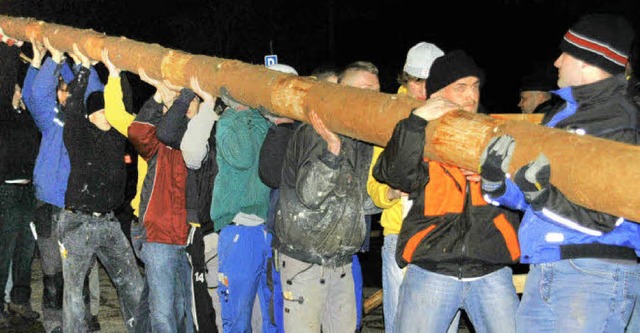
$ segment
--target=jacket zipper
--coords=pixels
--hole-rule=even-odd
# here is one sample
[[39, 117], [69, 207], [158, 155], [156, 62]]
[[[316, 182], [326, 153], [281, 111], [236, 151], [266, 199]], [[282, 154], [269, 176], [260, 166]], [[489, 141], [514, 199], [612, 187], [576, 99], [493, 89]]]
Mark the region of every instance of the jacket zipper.
[[[466, 182], [465, 187], [466, 192], [464, 193], [465, 197], [464, 205], [462, 210], [466, 213], [461, 215], [465, 218], [465, 224], [468, 223], [468, 219], [466, 218], [467, 206], [469, 203], [469, 199], [470, 191], [469, 182]], [[460, 254], [461, 257], [465, 256], [466, 250], [467, 234], [465, 233], [464, 226], [463, 227], [461, 223], [460, 226], [461, 232], [464, 236]], [[461, 280], [463, 275], [463, 270], [462, 265], [459, 261], [458, 266], [458, 279]]]

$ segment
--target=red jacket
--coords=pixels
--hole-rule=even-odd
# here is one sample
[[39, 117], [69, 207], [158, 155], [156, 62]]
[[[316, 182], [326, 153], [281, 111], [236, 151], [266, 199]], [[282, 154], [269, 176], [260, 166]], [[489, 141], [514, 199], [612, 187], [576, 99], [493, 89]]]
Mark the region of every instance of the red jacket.
[[186, 188], [187, 170], [181, 151], [170, 147], [160, 142], [156, 135], [156, 126], [162, 118], [162, 104], [157, 103], [151, 98], [142, 108], [135, 120], [128, 128], [128, 137], [142, 158], [148, 162], [149, 166], [142, 189], [140, 208], [140, 218], [144, 223], [146, 229], [147, 241], [168, 244], [185, 245], [189, 228], [187, 223], [186, 198]]

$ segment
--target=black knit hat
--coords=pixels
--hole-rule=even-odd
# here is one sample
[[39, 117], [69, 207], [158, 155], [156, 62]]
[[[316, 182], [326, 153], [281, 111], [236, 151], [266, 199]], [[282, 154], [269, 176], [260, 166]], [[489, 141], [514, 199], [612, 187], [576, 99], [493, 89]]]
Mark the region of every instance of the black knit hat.
[[541, 61], [533, 64], [530, 72], [522, 77], [520, 91], [550, 91], [558, 88], [557, 85], [557, 70], [553, 65], [553, 60], [548, 61]]
[[634, 30], [628, 21], [624, 18], [620, 16], [609, 14], [590, 14], [582, 17], [567, 31], [560, 45], [560, 49], [565, 52], [576, 58], [598, 67], [612, 74], [616, 74], [624, 72], [628, 59], [634, 37]]
[[89, 115], [97, 111], [104, 109], [104, 99], [103, 92], [99, 91], [97, 91], [92, 93], [87, 97], [86, 106], [86, 114]]
[[462, 78], [473, 76], [478, 78], [482, 84], [484, 80], [484, 74], [483, 70], [479, 68], [471, 57], [467, 53], [462, 50], [454, 50], [434, 60], [429, 72], [429, 75], [426, 81], [426, 88], [428, 97], [433, 93], [438, 91], [452, 83]]

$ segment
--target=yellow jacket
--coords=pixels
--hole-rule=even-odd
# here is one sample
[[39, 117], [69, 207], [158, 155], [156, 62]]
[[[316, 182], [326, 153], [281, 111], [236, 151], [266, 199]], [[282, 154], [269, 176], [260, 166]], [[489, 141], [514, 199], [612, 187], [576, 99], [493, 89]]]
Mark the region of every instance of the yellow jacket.
[[[104, 91], [105, 107], [105, 114], [108, 121], [115, 129], [126, 137], [128, 137], [128, 127], [135, 120], [135, 115], [128, 113], [125, 108], [123, 101], [123, 97], [120, 77], [113, 77], [109, 76], [107, 84], [106, 83]], [[131, 202], [131, 206], [134, 210], [134, 215], [139, 216], [140, 195], [144, 179], [148, 169], [147, 162], [143, 159], [139, 158], [137, 164], [138, 174], [136, 190], [136, 194]]]
[[[403, 208], [401, 199], [389, 200], [387, 197], [387, 193], [390, 187], [386, 184], [378, 182], [372, 175], [373, 168], [379, 156], [384, 149], [378, 146], [374, 146], [372, 161], [370, 166], [369, 175], [367, 183], [367, 190], [375, 205], [383, 209], [380, 220], [380, 223], [383, 228], [383, 235], [394, 234], [399, 234], [402, 223]], [[407, 95], [407, 89], [401, 85], [398, 89], [397, 95]]]
[[380, 222], [383, 228], [383, 235], [394, 234], [399, 234], [402, 223], [402, 203], [401, 199], [389, 200], [387, 197], [387, 193], [389, 189], [389, 185], [378, 182], [372, 175], [373, 168], [379, 156], [384, 149], [378, 146], [374, 146], [372, 161], [369, 172], [367, 184], [367, 190], [375, 205], [383, 209], [380, 219]]

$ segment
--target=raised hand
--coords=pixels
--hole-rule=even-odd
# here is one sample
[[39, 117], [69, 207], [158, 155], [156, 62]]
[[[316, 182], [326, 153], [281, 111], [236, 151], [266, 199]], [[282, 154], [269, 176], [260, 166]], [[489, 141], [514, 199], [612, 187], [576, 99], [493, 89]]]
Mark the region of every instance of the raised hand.
[[176, 85], [175, 85], [171, 83], [168, 79], [164, 79], [163, 82], [166, 87], [171, 90], [178, 92], [184, 87]]
[[10, 46], [17, 45], [15, 46], [20, 47], [23, 45], [23, 41], [21, 41], [6, 35], [0, 27], [0, 38], [2, 41], [3, 42]]
[[108, 49], [103, 49], [101, 53], [102, 59], [102, 61], [107, 68], [109, 72], [109, 76], [112, 77], [119, 77], [121, 70], [117, 67], [110, 61], [108, 53]]
[[91, 64], [91, 61], [88, 56], [84, 55], [80, 50], [77, 44], [75, 42], [73, 45], [73, 55], [79, 59], [83, 67], [88, 68], [90, 68]]
[[44, 45], [51, 55], [52, 59], [55, 63], [60, 64], [63, 60], [63, 52], [59, 50], [52, 46], [48, 38], [49, 37], [44, 36], [43, 39]]
[[159, 80], [153, 79], [147, 75], [143, 68], [138, 68], [138, 72], [140, 79], [144, 82], [148, 83], [148, 84], [157, 88], [160, 82]]
[[204, 90], [200, 87], [199, 82], [197, 77], [191, 77], [190, 80], [191, 89], [198, 95], [200, 96], [205, 103], [214, 104], [215, 100], [213, 96], [209, 93]]
[[417, 108], [413, 112], [413, 114], [427, 121], [430, 121], [436, 119], [451, 111], [462, 109], [460, 106], [442, 97], [432, 97], [425, 102], [425, 104]]
[[32, 44], [33, 56], [31, 61], [31, 65], [35, 68], [40, 68], [43, 59], [46, 53], [46, 49], [44, 45], [41, 43], [35, 41], [33, 37], [30, 38], [30, 43]]
[[159, 83], [158, 89], [161, 95], [163, 102], [165, 106], [170, 107], [173, 103], [173, 102], [178, 96], [179, 91], [183, 88], [172, 84], [166, 79]]
[[309, 117], [310, 121], [315, 131], [326, 141], [328, 150], [332, 153], [337, 156], [340, 154], [341, 146], [341, 141], [337, 134], [336, 134], [327, 128], [324, 123], [319, 117], [315, 111], [309, 111]]
[[138, 68], [138, 72], [141, 80], [155, 87], [157, 92], [154, 95], [154, 99], [159, 103], [163, 103], [167, 108], [173, 103], [178, 93], [168, 88], [164, 82], [156, 79], [153, 79], [147, 75], [143, 68]]

